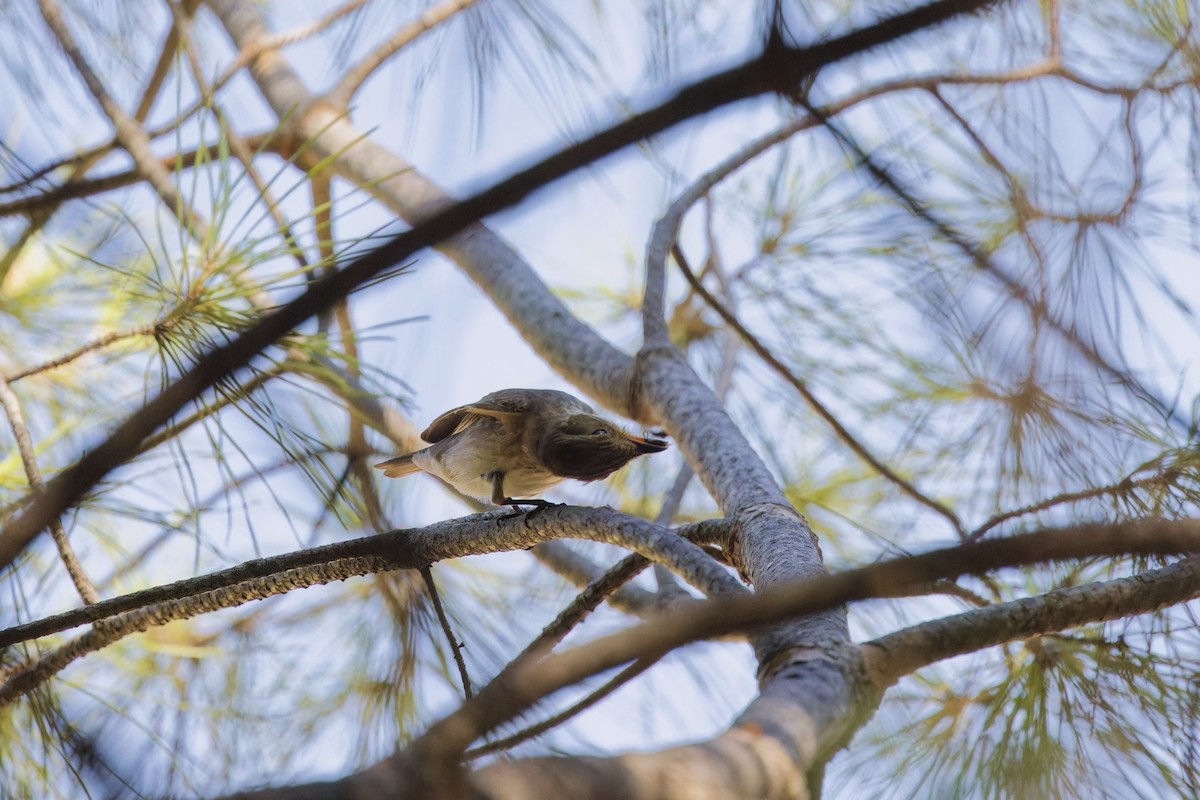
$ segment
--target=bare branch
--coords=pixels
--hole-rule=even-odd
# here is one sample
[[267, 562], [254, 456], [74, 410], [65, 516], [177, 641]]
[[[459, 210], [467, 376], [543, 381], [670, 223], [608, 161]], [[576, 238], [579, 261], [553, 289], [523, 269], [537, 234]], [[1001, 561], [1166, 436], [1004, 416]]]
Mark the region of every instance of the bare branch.
[[[530, 551], [532, 555], [557, 574], [580, 589], [585, 589], [618, 568], [614, 566], [607, 570], [563, 542], [548, 542], [537, 545]], [[657, 596], [654, 592], [626, 583], [604, 597], [612, 607], [634, 614], [643, 615], [653, 612], [657, 607]]]
[[[265, 558], [251, 560], [225, 570], [100, 601], [92, 605], [0, 631], [0, 648], [135, 610], [236, 585], [254, 579], [350, 559], [389, 559], [387, 569], [420, 568], [444, 559], [527, 548], [558, 537], [588, 539], [628, 547], [655, 557], [661, 556], [690, 574], [712, 576], [710, 569], [696, 564], [704, 553], [684, 539], [694, 536], [698, 542], [718, 538], [719, 524], [712, 521], [671, 531], [608, 508], [561, 507], [550, 508], [528, 520], [491, 511], [416, 529], [406, 529]], [[738, 592], [730, 586], [737, 581], [724, 572], [713, 580], [713, 586], [696, 588]]]
[[9, 670], [0, 688], [0, 707], [7, 705], [34, 690], [77, 659], [103, 648], [127, 636], [180, 619], [186, 619], [221, 609], [235, 607], [290, 591], [394, 568], [386, 558], [376, 556], [344, 559], [278, 572], [265, 576], [166, 601], [97, 622], [90, 630], [23, 667]]
[[686, 212], [720, 182], [762, 153], [815, 123], [809, 117], [792, 121], [748, 144], [691, 184], [680, 194], [654, 226], [646, 250], [646, 282], [643, 304], [643, 339], [647, 347], [666, 346], [669, 342], [665, 318], [666, 259], [676, 243], [679, 229]]
[[61, 367], [86, 355], [128, 338], [152, 336], [158, 331], [162, 323], [157, 322], [127, 329], [109, 332], [63, 355], [37, 365], [19, 370], [6, 378], [7, 382], [11, 384], [27, 377]]
[[1012, 519], [1044, 511], [1059, 505], [1074, 503], [1106, 496], [1117, 496], [1129, 493], [1136, 489], [1168, 485], [1172, 482], [1169, 473], [1154, 475], [1134, 480], [1130, 476], [1114, 484], [1071, 492], [1064, 492], [1026, 506], [996, 514], [971, 532], [966, 541], [975, 541], [997, 526]]
[[[143, 92], [134, 119], [139, 123], [144, 121], [160, 91], [172, 64], [177, 42], [176, 32], [173, 26], [167, 33], [157, 62]], [[48, 223], [58, 205], [69, 197], [64, 193], [46, 204], [35, 206], [28, 223], [16, 241], [0, 258], [0, 283], [4, 278], [29, 240]], [[101, 159], [106, 150], [94, 150], [78, 158], [73, 162], [66, 186], [72, 186]], [[48, 172], [38, 171], [21, 182], [18, 186], [32, 186], [37, 179]], [[39, 200], [55, 193], [51, 191], [39, 192], [35, 199]], [[9, 191], [14, 187], [6, 187], [5, 192]]]
[[[45, 483], [37, 463], [36, 454], [33, 442], [23, 417], [19, 400], [11, 388], [8, 381], [0, 376], [0, 402], [5, 410], [32, 493], [35, 498], [41, 496], [45, 490]], [[101, 598], [86, 573], [71, 544], [61, 519], [56, 519], [49, 528], [66, 570], [84, 603], [93, 605]]]
[[603, 700], [624, 685], [646, 671], [656, 662], [648, 659], [635, 661], [621, 671], [604, 684], [568, 707], [542, 721], [529, 726], [511, 735], [492, 741], [464, 752], [464, 758], [469, 760], [511, 748], [537, 737], [574, 717]]
[[[66, 201], [88, 197], [133, 185], [145, 179], [139, 169], [135, 168], [86, 180], [71, 178], [61, 185], [48, 188], [35, 194], [0, 203], [0, 217], [13, 216], [25, 214], [32, 216], [47, 214]], [[190, 168], [199, 160], [217, 158], [218, 146], [214, 144], [172, 154], [156, 159], [163, 169], [169, 170], [177, 167]], [[241, 137], [247, 151], [255, 151], [270, 144], [272, 136], [269, 132]]]
[[1021, 638], [1060, 631], [1081, 625], [1143, 614], [1200, 597], [1200, 558], [1192, 556], [1160, 569], [1151, 570], [1129, 577], [1054, 590], [1041, 595], [998, 604], [919, 624], [886, 635], [863, 645], [866, 669], [879, 690], [886, 689], [903, 676], [941, 660]]
[[88, 621], [95, 622], [93, 629], [23, 668], [11, 670], [0, 688], [0, 708], [36, 688], [73, 661], [133, 633], [171, 621], [240, 605], [296, 589], [356, 576], [403, 568], [426, 569], [437, 560], [465, 555], [514, 550], [557, 536], [588, 539], [624, 546], [665, 559], [710, 593], [745, 594], [744, 588], [677, 533], [609, 509], [557, 507], [537, 515], [533, 520], [492, 512], [415, 529], [404, 530], [248, 562], [226, 570], [100, 602], [72, 612], [0, 631], [0, 647], [43, 636]]
[[442, 0], [442, 2], [425, 10], [418, 18], [404, 25], [348, 70], [335, 87], [324, 96], [326, 100], [339, 108], [345, 108], [349, 106], [354, 96], [371, 74], [402, 49], [425, 33], [462, 11], [476, 4], [479, 0]]

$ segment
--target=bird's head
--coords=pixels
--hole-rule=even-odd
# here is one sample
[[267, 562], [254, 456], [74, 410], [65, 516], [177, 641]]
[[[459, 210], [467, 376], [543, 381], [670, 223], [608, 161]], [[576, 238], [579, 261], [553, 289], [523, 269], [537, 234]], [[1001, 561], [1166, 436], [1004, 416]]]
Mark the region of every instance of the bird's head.
[[547, 425], [541, 438], [540, 451], [541, 460], [553, 474], [583, 481], [597, 480], [607, 476], [640, 455], [664, 451], [668, 446], [668, 442], [635, 436], [626, 432], [612, 422], [591, 414], [572, 414], [552, 419]]

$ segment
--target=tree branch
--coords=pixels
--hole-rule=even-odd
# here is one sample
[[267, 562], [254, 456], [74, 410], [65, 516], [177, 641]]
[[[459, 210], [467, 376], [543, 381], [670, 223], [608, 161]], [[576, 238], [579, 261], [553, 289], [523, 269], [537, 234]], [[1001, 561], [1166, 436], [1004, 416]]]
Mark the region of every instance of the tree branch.
[[166, 206], [179, 216], [181, 223], [196, 239], [205, 240], [207, 226], [185, 203], [167, 173], [150, 150], [150, 139], [138, 121], [127, 114], [108, 92], [103, 83], [87, 61], [62, 17], [61, 12], [55, 0], [37, 0], [44, 19], [96, 101], [113, 124], [118, 140], [131, 157], [144, 178], [158, 194]]
[[751, 142], [692, 183], [680, 194], [654, 226], [646, 251], [646, 282], [643, 303], [643, 338], [647, 346], [657, 347], [669, 344], [665, 314], [666, 260], [677, 240], [679, 228], [687, 211], [725, 178], [767, 150], [815, 123], [808, 117], [794, 120]]
[[1163, 568], [1148, 571], [1129, 577], [1054, 590], [1038, 596], [1000, 603], [912, 626], [883, 636], [862, 645], [867, 672], [880, 691], [889, 687], [903, 676], [941, 660], [1017, 639], [1059, 631], [1076, 626], [1143, 614], [1200, 597], [1200, 558], [1188, 557]]
[[[32, 494], [36, 498], [45, 492], [45, 483], [38, 465], [33, 441], [24, 420], [19, 400], [7, 381], [0, 375], [0, 403], [3, 407], [9, 422]], [[55, 519], [50, 528], [51, 535], [59, 552], [61, 560], [84, 604], [94, 604], [101, 598], [94, 585], [88, 577], [71, 544], [61, 519]]]
[[670, 530], [610, 509], [563, 506], [545, 510], [532, 519], [508, 518], [495, 511], [437, 523], [418, 529], [405, 529], [246, 562], [225, 570], [123, 595], [50, 617], [0, 630], [0, 648], [101, 620], [126, 612], [226, 588], [254, 579], [350, 559], [387, 559], [388, 569], [420, 568], [444, 559], [527, 548], [558, 537], [588, 539], [628, 547], [656, 558], [660, 555], [702, 583], [701, 591], [735, 591], [736, 578], [701, 563], [709, 557], [685, 539], [694, 536], [697, 542], [719, 541], [720, 526], [712, 521]]
[[354, 96], [371, 74], [402, 49], [433, 28], [475, 4], [479, 0], [444, 0], [438, 4], [425, 10], [419, 17], [404, 25], [349, 69], [335, 87], [326, 95], [326, 99], [340, 109], [349, 106]]
[[[530, 551], [532, 555], [557, 574], [577, 587], [584, 590], [616, 569], [616, 565], [606, 569], [562, 542], [548, 542], [537, 545]], [[630, 613], [643, 616], [655, 610], [657, 603], [656, 593], [631, 584], [624, 584], [605, 597], [611, 606]]]

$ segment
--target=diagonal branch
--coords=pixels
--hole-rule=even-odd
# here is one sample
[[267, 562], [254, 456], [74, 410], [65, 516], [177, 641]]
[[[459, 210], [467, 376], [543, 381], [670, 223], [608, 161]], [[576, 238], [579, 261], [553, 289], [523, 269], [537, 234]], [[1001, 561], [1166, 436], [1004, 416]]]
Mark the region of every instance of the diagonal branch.
[[1013, 640], [1154, 611], [1200, 597], [1200, 558], [1192, 556], [1159, 569], [1151, 570], [1129, 577], [1058, 589], [1037, 596], [1001, 603], [904, 628], [864, 644], [865, 666], [872, 680], [881, 691], [903, 676], [941, 660]]
[[[0, 283], [4, 279], [29, 240], [48, 223], [60, 203], [68, 199], [67, 195], [56, 196], [56, 190], [38, 193], [33, 200], [41, 200], [48, 195], [53, 197], [49, 203], [37, 206], [31, 215], [28, 223], [15, 242], [0, 258]], [[164, 83], [172, 65], [177, 43], [176, 29], [171, 26], [160, 49], [159, 57], [140, 99], [133, 118], [139, 123], [143, 122], [148, 115]], [[109, 149], [94, 149], [76, 158], [72, 163], [70, 174], [65, 185], [58, 189], [67, 189], [78, 184], [80, 179], [98, 162]], [[40, 170], [27, 178], [20, 185], [29, 186], [49, 172]]]
[[[6, 379], [0, 376], [0, 405], [4, 407], [33, 496], [38, 498], [45, 490], [45, 482], [38, 466], [33, 442], [24, 420], [19, 400]], [[87, 575], [70, 542], [65, 527], [59, 518], [51, 524], [50, 532], [68, 574], [85, 604], [95, 604], [100, 598], [99, 593]]]
[[53, 617], [0, 631], [0, 648], [92, 621], [92, 629], [26, 666], [9, 671], [0, 689], [0, 707], [36, 688], [78, 658], [147, 628], [221, 609], [239, 606], [296, 589], [394, 569], [425, 569], [438, 560], [476, 554], [514, 550], [556, 537], [588, 539], [629, 547], [679, 568], [700, 590], [715, 594], [746, 594], [737, 580], [719, 568], [700, 549], [675, 532], [609, 509], [560, 507], [543, 511], [532, 520], [494, 512], [434, 524], [420, 529], [402, 530], [247, 562], [226, 570], [126, 595]]
[[433, 28], [449, 19], [458, 13], [476, 4], [479, 0], [444, 0], [438, 4], [425, 10], [419, 17], [404, 25], [348, 70], [335, 87], [326, 95], [326, 99], [339, 108], [346, 108], [362, 85], [379, 67], [405, 47]]
[[0, 649], [123, 613], [280, 573], [355, 558], [389, 558], [390, 569], [417, 568], [450, 558], [522, 549], [561, 537], [595, 540], [623, 546], [675, 565], [701, 583], [696, 587], [707, 592], [735, 592], [736, 579], [703, 565], [708, 556], [684, 538], [704, 543], [721, 540], [723, 526], [715, 520], [670, 530], [610, 509], [563, 506], [545, 510], [531, 520], [506, 518], [495, 511], [437, 523], [417, 529], [405, 529], [249, 561], [221, 571], [123, 595], [40, 620], [0, 630]]
[[179, 215], [180, 221], [195, 239], [205, 240], [208, 226], [187, 205], [170, 179], [170, 175], [154, 156], [150, 148], [150, 139], [138, 121], [126, 113], [110, 94], [85, 57], [67, 26], [55, 0], [37, 0], [43, 18], [98, 104], [113, 124], [118, 140], [134, 161], [137, 168], [170, 210]]

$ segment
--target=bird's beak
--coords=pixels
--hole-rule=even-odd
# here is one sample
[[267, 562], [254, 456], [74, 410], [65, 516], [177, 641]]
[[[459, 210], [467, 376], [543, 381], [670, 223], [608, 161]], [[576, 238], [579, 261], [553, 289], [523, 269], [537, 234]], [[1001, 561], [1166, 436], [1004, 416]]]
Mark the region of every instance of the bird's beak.
[[646, 454], [660, 452], [668, 448], [670, 443], [664, 441], [644, 438], [627, 433], [623, 435], [630, 441], [633, 442], [640, 454]]

